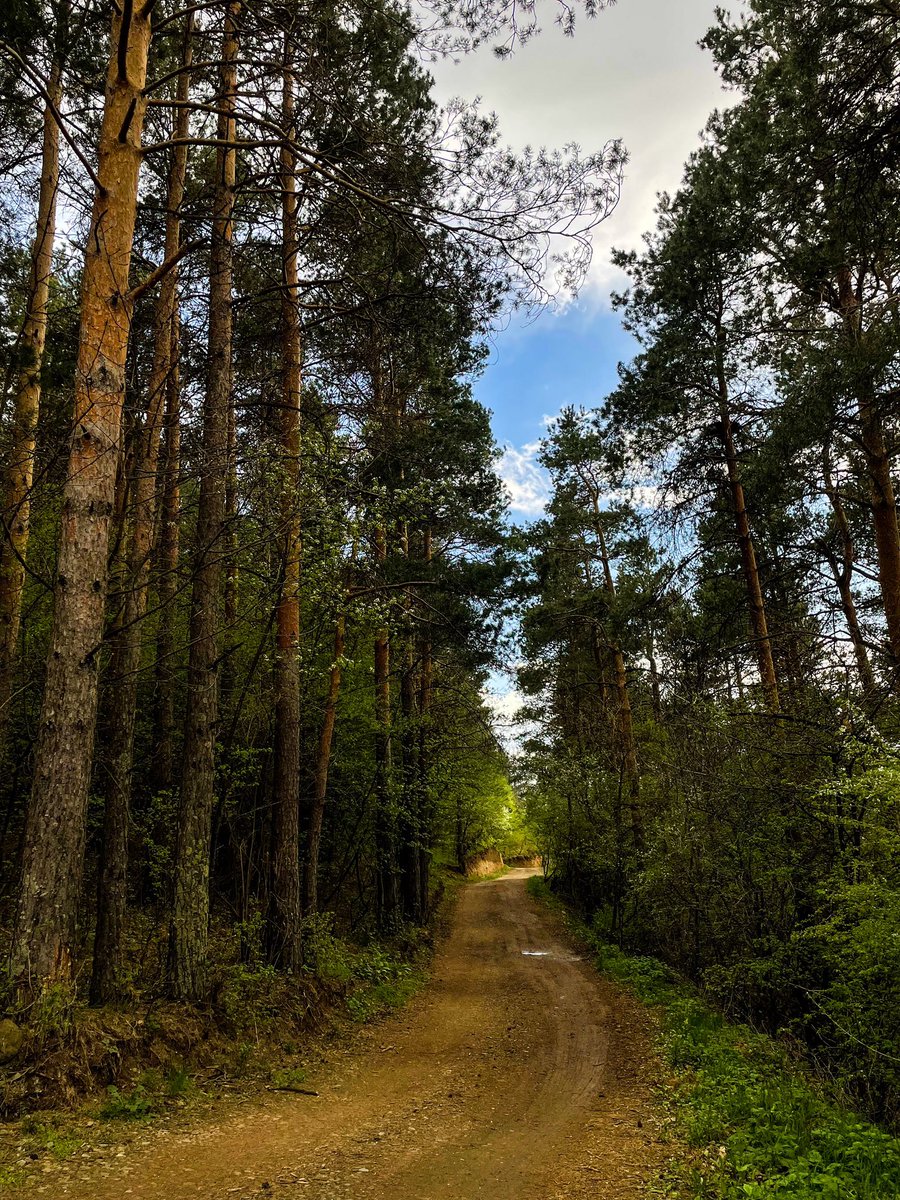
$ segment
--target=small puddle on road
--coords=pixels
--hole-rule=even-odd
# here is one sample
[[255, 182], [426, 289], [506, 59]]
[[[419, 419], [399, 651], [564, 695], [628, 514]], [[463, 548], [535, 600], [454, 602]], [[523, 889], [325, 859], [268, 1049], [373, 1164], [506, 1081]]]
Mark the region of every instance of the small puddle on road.
[[541, 958], [548, 958], [564, 962], [577, 962], [582, 961], [580, 956], [559, 955], [545, 950], [537, 950], [525, 949], [520, 952], [522, 956]]

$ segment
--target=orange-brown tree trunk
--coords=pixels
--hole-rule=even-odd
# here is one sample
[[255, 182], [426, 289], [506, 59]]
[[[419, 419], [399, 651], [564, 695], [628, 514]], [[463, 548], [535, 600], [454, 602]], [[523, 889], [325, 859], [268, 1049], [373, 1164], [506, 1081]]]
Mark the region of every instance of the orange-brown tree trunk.
[[840, 560], [826, 543], [824, 550], [840, 597], [841, 605], [856, 660], [858, 673], [864, 698], [871, 698], [875, 691], [875, 679], [864, 638], [860, 626], [852, 585], [854, 565], [854, 543], [846, 513], [832, 473], [830, 457], [826, 448], [823, 460], [823, 476], [826, 494], [832, 509], [832, 524], [840, 543]]
[[159, 612], [155, 666], [155, 690], [153, 746], [154, 750], [150, 784], [158, 792], [173, 787], [174, 769], [175, 708], [177, 674], [174, 608], [178, 592], [178, 572], [180, 545], [181, 404], [180, 369], [180, 320], [176, 309], [171, 329], [170, 368], [166, 385], [165, 452], [161, 476], [161, 498], [156, 561], [157, 593]]
[[861, 429], [861, 439], [869, 480], [873, 527], [877, 552], [879, 581], [886, 621], [890, 653], [895, 666], [900, 667], [900, 533], [890, 459], [886, 444], [880, 412], [873, 397], [860, 398], [858, 409]]
[[318, 869], [324, 813], [327, 796], [328, 778], [342, 674], [342, 663], [345, 645], [346, 615], [340, 612], [336, 621], [333, 648], [333, 655], [315, 766], [313, 799], [308, 822], [306, 867], [304, 883], [304, 913], [316, 913], [318, 906]]
[[[645, 839], [640, 790], [640, 773], [637, 756], [632, 708], [625, 661], [620, 647], [617, 643], [610, 646], [617, 703], [618, 740], [620, 745], [622, 777], [625, 785], [625, 797], [630, 817], [632, 837], [635, 849], [643, 850]], [[595, 528], [602, 565], [605, 591], [613, 600], [616, 596], [615, 583], [605, 537], [597, 492], [593, 491], [591, 496]]]
[[10, 711], [17, 660], [22, 596], [30, 528], [30, 504], [36, 436], [41, 396], [41, 376], [48, 321], [49, 298], [56, 224], [59, 163], [59, 131], [52, 107], [59, 111], [63, 92], [61, 64], [54, 60], [46, 89], [51, 102], [44, 109], [42, 157], [36, 233], [32, 251], [26, 310], [20, 341], [22, 364], [16, 385], [10, 447], [3, 474], [2, 509], [5, 536], [0, 547], [0, 745], [2, 749]]
[[[281, 465], [282, 584], [276, 612], [276, 650], [274, 668], [275, 713], [272, 842], [267, 941], [268, 960], [289, 971], [298, 971], [301, 964], [301, 891], [299, 814], [300, 792], [300, 665], [299, 661], [301, 534], [299, 507], [299, 471], [301, 440], [301, 414], [300, 401], [302, 361], [301, 320], [298, 265], [299, 222], [295, 155], [286, 139], [281, 155], [283, 289], [281, 311], [282, 330], [281, 401], [278, 417]], [[282, 120], [287, 140], [295, 137], [295, 85], [290, 39], [286, 34], [282, 108]]]
[[[154, 315], [154, 355], [148, 384], [145, 418], [135, 438], [131, 496], [132, 511], [122, 579], [125, 590], [120, 625], [114, 637], [108, 677], [115, 696], [110, 706], [106, 768], [103, 846], [98, 882], [98, 898], [91, 989], [92, 1003], [102, 1003], [118, 997], [123, 973], [122, 943], [127, 899], [127, 850], [133, 757], [144, 618], [146, 614], [150, 561], [156, 524], [157, 474], [168, 378], [172, 367], [172, 333], [178, 293], [176, 268], [163, 277]], [[177, 76], [172, 155], [168, 177], [163, 262], [173, 260], [180, 249], [181, 209], [185, 187], [187, 156], [189, 68], [191, 59], [192, 17], [188, 17], [185, 30], [181, 73]]]
[[[870, 377], [861, 372], [861, 387], [856, 401], [860, 428], [860, 439], [868, 480], [880, 586], [888, 636], [888, 644], [896, 675], [900, 670], [900, 529], [890, 456], [886, 442], [881, 410]], [[863, 345], [860, 302], [854, 290], [851, 271], [845, 266], [838, 272], [838, 290], [840, 311], [848, 341], [855, 350]], [[895, 676], [894, 689], [899, 685]]]
[[766, 706], [771, 713], [778, 714], [781, 708], [778, 684], [756, 556], [733, 434], [733, 428], [728, 405], [728, 392], [721, 352], [717, 352], [720, 425], [720, 434], [724, 452], [739, 550], [747, 595], [750, 620], [762, 688]]
[[211, 825], [215, 783], [215, 746], [219, 715], [218, 692], [219, 650], [222, 625], [222, 555], [224, 546], [229, 429], [229, 416], [232, 404], [233, 258], [233, 216], [236, 180], [236, 121], [239, 0], [229, 0], [225, 14], [221, 61], [215, 191], [211, 251], [207, 382], [200, 453], [200, 488], [193, 560], [187, 707], [174, 881], [174, 901], [169, 941], [168, 984], [172, 995], [183, 1000], [202, 1000], [206, 986]]
[[37, 736], [34, 781], [25, 830], [22, 882], [13, 943], [13, 970], [23, 984], [31, 988], [52, 979], [69, 979], [82, 872], [86, 817], [97, 710], [99, 655], [104, 626], [110, 523], [114, 506], [130, 323], [129, 278], [141, 157], [140, 141], [146, 105], [144, 90], [151, 33], [151, 5], [127, 0], [113, 12], [110, 57], [97, 156], [97, 183], [84, 261], [79, 346], [75, 382], [73, 439], [63, 497], [53, 622], [44, 697]]

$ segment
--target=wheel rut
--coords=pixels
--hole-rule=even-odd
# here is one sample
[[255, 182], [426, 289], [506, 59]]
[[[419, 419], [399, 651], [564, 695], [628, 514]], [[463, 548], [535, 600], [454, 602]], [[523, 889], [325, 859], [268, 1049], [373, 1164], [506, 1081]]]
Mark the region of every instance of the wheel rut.
[[579, 956], [554, 918], [531, 900], [524, 885], [531, 869], [465, 887], [457, 905], [452, 932], [436, 957], [430, 986], [402, 1013], [361, 1033], [361, 1046], [328, 1062], [315, 1080], [318, 1096], [272, 1095], [253, 1108], [187, 1132], [151, 1134], [146, 1144], [67, 1183], [57, 1180], [53, 1192], [79, 1200], [234, 1200], [265, 1196], [280, 1200], [459, 1200], [563, 1200], [636, 1200], [663, 1156], [652, 1105], [653, 1060], [646, 1016], [638, 1003], [604, 980]]

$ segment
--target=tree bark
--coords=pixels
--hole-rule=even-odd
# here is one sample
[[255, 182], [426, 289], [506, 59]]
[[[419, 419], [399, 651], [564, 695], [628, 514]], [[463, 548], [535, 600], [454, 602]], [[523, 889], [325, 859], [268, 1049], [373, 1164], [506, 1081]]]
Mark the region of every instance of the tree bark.
[[[390, 928], [397, 919], [399, 908], [394, 805], [392, 791], [392, 735], [390, 673], [390, 645], [389, 630], [385, 627], [377, 631], [374, 643], [375, 731], [375, 779], [374, 783], [376, 878], [376, 911], [379, 924], [382, 928]], [[381, 567], [387, 561], [386, 533], [382, 527], [376, 530], [376, 561]]]
[[652, 641], [648, 657], [651, 688], [651, 697], [654, 720], [658, 723], [662, 721], [662, 702], [658, 666]]
[[[4, 748], [17, 663], [22, 596], [30, 528], [30, 500], [41, 393], [41, 377], [48, 322], [49, 297], [56, 224], [59, 171], [59, 129], [49, 102], [43, 113], [42, 157], [36, 233], [32, 251], [25, 319], [21, 333], [20, 350], [23, 360], [15, 391], [11, 442], [3, 476], [2, 508], [5, 536], [0, 547], [0, 748]], [[61, 63], [55, 55], [46, 89], [52, 105], [59, 111], [63, 92]]]
[[[142, 428], [138, 431], [134, 456], [131, 523], [123, 582], [126, 589], [119, 628], [114, 638], [108, 676], [116, 695], [110, 705], [109, 746], [106, 765], [103, 846], [98, 880], [97, 913], [90, 997], [93, 1004], [103, 1003], [118, 997], [123, 970], [122, 937], [126, 913], [128, 838], [134, 744], [144, 618], [146, 614], [150, 562], [155, 528], [157, 473], [168, 377], [172, 366], [172, 331], [177, 305], [177, 269], [173, 268], [162, 279], [154, 317], [154, 356], [148, 383], [146, 410]], [[185, 188], [187, 154], [189, 71], [184, 68], [177, 78], [172, 157], [168, 176], [163, 263], [172, 260], [179, 250], [181, 230], [180, 212]], [[181, 68], [191, 65], [192, 16], [186, 19]]]
[[720, 434], [724, 452], [738, 543], [748, 601], [748, 606], [762, 688], [766, 706], [775, 715], [781, 711], [778, 684], [754, 544], [750, 527], [741, 475], [734, 441], [732, 421], [728, 407], [728, 393], [721, 351], [717, 349], [717, 359], [720, 423]]
[[825, 545], [825, 552], [840, 597], [841, 605], [855, 657], [864, 700], [874, 695], [876, 684], [867, 649], [859, 623], [857, 610], [852, 588], [852, 579], [854, 567], [854, 544], [848, 520], [833, 475], [827, 446], [823, 456], [823, 476], [826, 494], [832, 509], [832, 525], [839, 538], [841, 554], [840, 562], [829, 546]]
[[181, 403], [179, 358], [180, 352], [180, 321], [176, 308], [170, 332], [171, 340], [170, 368], [166, 384], [165, 451], [161, 485], [161, 501], [157, 553], [157, 596], [160, 618], [158, 623], [155, 667], [154, 752], [150, 778], [152, 788], [157, 792], [171, 789], [174, 781], [174, 752], [176, 681], [174, 608], [178, 591], [178, 572], [180, 545]]
[[876, 402], [871, 398], [860, 398], [859, 405], [862, 445], [869, 478], [871, 507], [878, 561], [878, 574], [886, 620], [890, 653], [895, 667], [900, 667], [900, 533], [890, 459], [886, 446], [881, 417]]
[[[419, 652], [420, 664], [418, 705], [419, 715], [417, 768], [420, 814], [419, 870], [418, 875], [420, 891], [420, 911], [426, 918], [430, 908], [430, 876], [433, 812], [433, 805], [430, 783], [430, 725], [433, 694], [433, 664], [431, 639], [427, 631], [420, 640]], [[426, 564], [430, 564], [432, 559], [432, 535], [429, 527], [423, 533], [423, 558]]]
[[[900, 670], [900, 528], [890, 458], [885, 439], [881, 410], [869, 374], [863, 373], [857, 404], [862, 447], [868, 479], [877, 556], [879, 581], [886, 621], [890, 654], [895, 669], [894, 688], [898, 687], [897, 674]], [[838, 290], [840, 311], [848, 341], [855, 351], [863, 344], [863, 335], [860, 303], [853, 287], [850, 268], [844, 267], [838, 272]]]
[[[618, 644], [610, 645], [617, 701], [618, 731], [621, 756], [621, 767], [626, 787], [626, 801], [630, 817], [632, 837], [635, 849], [640, 851], [644, 848], [645, 838], [640, 792], [640, 772], [637, 758], [632, 709], [624, 656]], [[602, 564], [605, 590], [613, 600], [617, 595], [605, 537], [597, 492], [593, 491], [592, 498], [595, 527]]]
[[421, 905], [421, 848], [422, 844], [421, 797], [418, 782], [417, 762], [418, 742], [416, 725], [418, 717], [417, 705], [418, 693], [412, 640], [407, 640], [404, 650], [400, 692], [402, 726], [400, 740], [401, 762], [401, 797], [398, 827], [400, 879], [400, 891], [404, 918], [420, 924], [424, 916]]
[[215, 783], [215, 744], [219, 713], [218, 698], [219, 647], [222, 623], [222, 580], [230, 408], [232, 391], [232, 341], [233, 217], [236, 175], [236, 109], [239, 0], [229, 0], [225, 14], [221, 61], [217, 157], [210, 268], [208, 378], [204, 405], [200, 489], [193, 567], [188, 678], [188, 705], [174, 877], [174, 902], [169, 942], [168, 985], [173, 997], [194, 1002], [203, 998], [206, 987], [211, 823]]
[[332, 661], [323, 719], [316, 758], [313, 799], [310, 811], [307, 835], [307, 852], [304, 888], [304, 913], [309, 914], [317, 912], [318, 898], [318, 868], [324, 812], [326, 803], [328, 778], [342, 672], [342, 661], [345, 647], [346, 615], [340, 612], [336, 621]]
[[237, 453], [236, 416], [233, 389], [230, 394], [227, 421], [225, 503], [221, 555], [224, 568], [223, 616], [225, 636], [225, 651], [222, 661], [220, 687], [220, 703], [227, 709], [235, 690], [238, 611], [237, 516]]
[[150, 6], [126, 1], [113, 12], [110, 56], [97, 158], [98, 187], [95, 194], [84, 264], [79, 347], [75, 378], [74, 433], [64, 491], [48, 670], [36, 746], [34, 784], [25, 830], [22, 884], [13, 941], [13, 971], [26, 987], [70, 977], [82, 869], [86, 816], [97, 709], [98, 659], [104, 624], [110, 523], [114, 507], [130, 320], [128, 287], [141, 157], [140, 141], [146, 105], [144, 90], [151, 33]]
[[[300, 399], [302, 356], [298, 260], [299, 229], [295, 155], [286, 140], [281, 152], [282, 228], [283, 252], [281, 403], [278, 416], [281, 463], [282, 582], [276, 617], [274, 766], [272, 843], [267, 948], [269, 961], [291, 972], [301, 967], [301, 891], [299, 809], [300, 793], [300, 574], [301, 532], [298, 502], [301, 425]], [[295, 119], [294, 75], [291, 60], [290, 37], [286, 34], [282, 110], [284, 133], [293, 138]]]

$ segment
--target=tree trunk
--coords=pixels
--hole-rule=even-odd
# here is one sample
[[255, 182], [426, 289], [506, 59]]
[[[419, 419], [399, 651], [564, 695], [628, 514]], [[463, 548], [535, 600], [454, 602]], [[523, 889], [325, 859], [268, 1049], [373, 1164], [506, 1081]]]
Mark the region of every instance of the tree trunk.
[[[273, 826], [267, 948], [269, 961], [291, 972], [301, 967], [301, 890], [299, 833], [300, 762], [300, 572], [301, 532], [299, 516], [300, 399], [302, 358], [298, 260], [298, 209], [295, 155], [286, 141], [281, 150], [282, 223], [283, 253], [281, 404], [278, 416], [281, 456], [282, 586], [276, 614], [274, 769], [273, 794]], [[286, 34], [282, 110], [285, 134], [294, 137], [295, 95], [290, 40]]]
[[174, 608], [178, 591], [178, 572], [180, 545], [181, 401], [179, 360], [180, 350], [180, 321], [176, 308], [170, 333], [171, 341], [170, 369], [166, 385], [165, 452], [161, 486], [161, 505], [157, 552], [157, 595], [159, 614], [155, 667], [154, 752], [150, 778], [152, 788], [157, 792], [171, 789], [174, 781], [174, 751], [176, 680]]
[[[640, 794], [640, 778], [634, 733], [633, 717], [624, 656], [618, 645], [610, 645], [617, 701], [618, 733], [623, 774], [626, 790], [626, 801], [630, 815], [632, 836], [635, 849], [639, 851], [643, 850], [645, 839]], [[604, 578], [604, 587], [610, 597], [615, 599], [616, 589], [606, 543], [599, 503], [599, 497], [595, 491], [592, 495], [592, 504]]]
[[[860, 440], [866, 465], [877, 555], [879, 580], [887, 628], [889, 648], [895, 671], [900, 670], [900, 530], [890, 457], [886, 444], [881, 413], [870, 377], [865, 373], [857, 400], [861, 436]], [[863, 340], [860, 305], [853, 288], [850, 269], [845, 267], [838, 274], [838, 287], [840, 310], [848, 340], [854, 348], [859, 348]], [[898, 685], [896, 677], [893, 683], [895, 691]]]
[[225, 502], [221, 555], [224, 567], [223, 615], [225, 635], [225, 651], [222, 662], [220, 689], [222, 706], [227, 710], [235, 689], [236, 675], [236, 664], [235, 653], [238, 647], [238, 586], [237, 541], [237, 457], [236, 416], [233, 389], [230, 394], [227, 418], [227, 428]]
[[[418, 702], [419, 714], [418, 749], [417, 764], [420, 817], [419, 866], [420, 908], [423, 917], [427, 917], [430, 906], [430, 876], [433, 811], [430, 782], [430, 764], [428, 752], [430, 747], [430, 718], [432, 703], [433, 677], [432, 646], [430, 638], [426, 635], [421, 639], [419, 651], [420, 661], [419, 692]], [[431, 531], [425, 531], [426, 563], [431, 559]]]
[[660, 684], [658, 666], [653, 646], [651, 641], [650, 651], [648, 656], [649, 662], [649, 670], [651, 685], [651, 698], [654, 720], [659, 724], [662, 720], [662, 706]]
[[308, 914], [317, 912], [318, 896], [318, 867], [324, 812], [327, 794], [328, 777], [342, 672], [342, 662], [345, 644], [346, 616], [342, 613], [338, 616], [335, 629], [332, 664], [330, 669], [329, 682], [315, 766], [313, 801], [310, 812], [307, 836], [307, 855], [304, 892], [304, 912]]
[[[35, 440], [41, 397], [41, 376], [48, 321], [49, 296], [57, 212], [59, 156], [59, 129], [49, 103], [44, 109], [42, 159], [36, 233], [33, 246], [25, 317], [19, 346], [23, 359], [15, 390], [11, 440], [3, 481], [2, 506], [5, 536], [0, 547], [0, 749], [4, 748], [18, 654], [21, 605], [30, 527], [30, 496], [33, 478]], [[58, 112], [62, 99], [62, 71], [58, 57], [52, 64], [46, 92]]]
[[[155, 530], [157, 473], [167, 385], [171, 365], [172, 330], [177, 304], [177, 270], [172, 268], [161, 282], [154, 318], [154, 356], [147, 389], [147, 403], [143, 426], [135, 440], [131, 525], [124, 582], [126, 590], [119, 630], [114, 637], [108, 677], [116, 693], [110, 707], [109, 745], [106, 766], [103, 846], [98, 881], [97, 914], [90, 998], [96, 1004], [118, 998], [123, 966], [121, 939], [126, 915], [128, 837], [132, 771], [144, 618], [146, 614], [150, 558]], [[181, 227], [180, 213], [185, 187], [187, 154], [189, 71], [183, 69], [177, 80], [172, 155], [168, 178], [163, 262], [171, 260], [179, 251]], [[181, 67], [190, 66], [193, 20], [187, 17]]]
[[[389, 631], [385, 627], [376, 633], [374, 645], [375, 727], [375, 776], [374, 791], [375, 813], [376, 900], [377, 919], [381, 928], [389, 928], [395, 923], [399, 909], [394, 808], [392, 790], [392, 752]], [[376, 530], [376, 562], [383, 567], [387, 557], [387, 545], [384, 528]]]
[[890, 652], [895, 666], [900, 666], [900, 534], [890, 460], [886, 447], [880, 415], [874, 400], [860, 400], [859, 407], [863, 449], [869, 477], [874, 532], [877, 551], [879, 580], [886, 619]]
[[114, 506], [131, 307], [128, 286], [141, 156], [140, 139], [146, 105], [144, 90], [151, 33], [150, 5], [133, 6], [128, 0], [113, 12], [110, 59], [96, 165], [98, 181], [85, 256], [79, 346], [75, 380], [74, 431], [63, 500], [50, 653], [35, 755], [34, 783], [25, 832], [22, 885], [13, 941], [13, 970], [25, 984], [36, 985], [56, 978], [69, 979], [82, 872], [86, 815], [97, 710], [98, 660], [104, 626], [110, 522]]
[[827, 446], [823, 456], [823, 476], [826, 494], [832, 509], [832, 523], [840, 542], [841, 556], [840, 563], [828, 545], [824, 549], [839, 593], [841, 605], [855, 657], [864, 699], [870, 698], [874, 695], [876, 684], [864, 639], [862, 635], [852, 588], [852, 579], [854, 567], [854, 545], [848, 520], [832, 472]]
[[719, 350], [717, 358], [721, 439], [724, 451], [738, 543], [748, 600], [748, 606], [762, 688], [767, 708], [773, 715], [780, 712], [780, 698], [762, 590], [760, 582], [757, 562], [734, 440], [732, 422], [728, 407], [728, 394], [722, 357]]
[[402, 727], [400, 741], [401, 756], [402, 788], [398, 828], [399, 845], [400, 889], [404, 918], [420, 924], [424, 916], [421, 905], [421, 881], [420, 877], [422, 836], [421, 821], [421, 797], [418, 783], [417, 760], [418, 743], [417, 732], [417, 694], [415, 665], [412, 640], [408, 640], [404, 650], [401, 683], [401, 705]]
[[215, 744], [218, 721], [218, 678], [222, 612], [221, 595], [230, 409], [232, 388], [232, 339], [233, 215], [236, 173], [236, 106], [239, 0], [230, 0], [226, 9], [222, 48], [215, 192], [210, 267], [208, 378], [204, 405], [199, 494], [191, 605], [188, 695], [181, 795], [174, 874], [174, 905], [170, 933], [168, 983], [172, 996], [197, 1002], [205, 994], [209, 907], [210, 838], [215, 782]]

